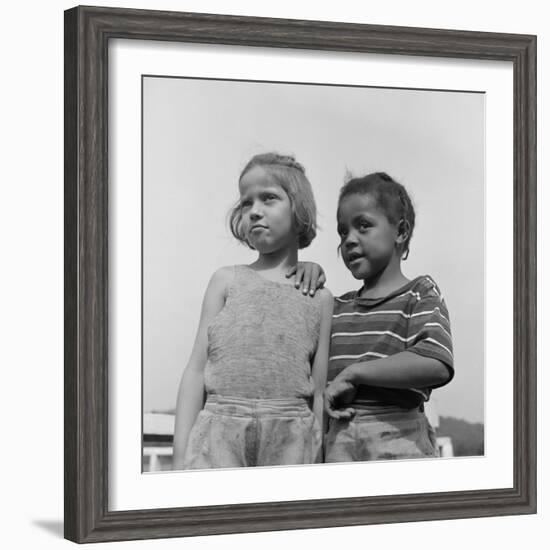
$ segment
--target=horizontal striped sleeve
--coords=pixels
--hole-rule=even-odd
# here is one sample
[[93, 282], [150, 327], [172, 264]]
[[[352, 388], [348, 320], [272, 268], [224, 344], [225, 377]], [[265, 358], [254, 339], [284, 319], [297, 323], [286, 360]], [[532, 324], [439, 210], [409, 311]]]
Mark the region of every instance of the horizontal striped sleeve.
[[345, 368], [353, 363], [385, 358], [405, 350], [407, 345], [407, 335], [410, 319], [405, 309], [411, 300], [417, 300], [415, 292], [404, 291], [387, 300], [375, 300], [373, 304], [368, 300], [356, 299], [355, 293], [348, 293], [342, 296], [335, 302], [332, 322], [331, 341], [329, 360], [328, 380], [331, 380]]
[[421, 299], [416, 302], [410, 313], [407, 351], [413, 352], [426, 357], [437, 359], [446, 365], [449, 371], [449, 378], [445, 383], [449, 382], [454, 374], [454, 367], [453, 350], [449, 314], [445, 303], [440, 291], [430, 278], [426, 278], [421, 293]]
[[[349, 292], [335, 299], [333, 315], [327, 380], [331, 381], [344, 369], [354, 363], [381, 360], [381, 366], [385, 358], [406, 351], [437, 359], [444, 363], [449, 371], [449, 381], [454, 373], [451, 331], [448, 312], [440, 291], [430, 277], [425, 275], [416, 278], [387, 296], [376, 298], [360, 297], [361, 291]], [[377, 405], [393, 405], [405, 408], [413, 408], [428, 400], [433, 388], [386, 388], [359, 384], [354, 403], [370, 406]]]

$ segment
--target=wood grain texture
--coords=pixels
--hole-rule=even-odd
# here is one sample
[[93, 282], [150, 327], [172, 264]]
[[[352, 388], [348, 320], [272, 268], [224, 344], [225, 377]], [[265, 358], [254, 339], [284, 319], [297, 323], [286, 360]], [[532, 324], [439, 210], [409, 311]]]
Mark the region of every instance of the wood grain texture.
[[75, 504], [80, 488], [77, 480], [78, 464], [77, 457], [78, 447], [77, 434], [78, 430], [76, 390], [78, 382], [77, 371], [78, 337], [77, 339], [78, 313], [77, 301], [78, 297], [78, 272], [77, 211], [78, 207], [77, 184], [77, 166], [78, 162], [77, 141], [77, 129], [78, 113], [76, 107], [76, 95], [74, 91], [77, 87], [76, 37], [75, 12], [65, 13], [64, 96], [65, 100], [64, 135], [64, 309], [64, 463], [64, 516], [65, 536], [75, 541], [76, 536], [75, 527], [78, 521]]
[[[79, 7], [65, 12], [65, 498], [65, 537], [76, 542], [89, 542], [307, 528], [534, 513], [536, 507], [536, 40], [534, 36], [306, 21], [121, 9]], [[514, 488], [506, 489], [200, 507], [111, 512], [107, 510], [108, 482], [108, 115], [107, 51], [109, 38], [122, 38], [273, 47], [513, 61], [514, 73]]]

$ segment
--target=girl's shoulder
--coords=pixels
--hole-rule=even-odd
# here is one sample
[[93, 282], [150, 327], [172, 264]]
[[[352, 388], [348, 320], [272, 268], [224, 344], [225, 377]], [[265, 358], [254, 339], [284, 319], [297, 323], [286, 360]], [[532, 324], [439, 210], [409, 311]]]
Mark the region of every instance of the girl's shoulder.
[[214, 291], [221, 292], [225, 295], [227, 292], [235, 277], [235, 266], [226, 266], [218, 268], [212, 275], [209, 284], [209, 288]]
[[334, 307], [337, 308], [345, 307], [346, 304], [351, 304], [354, 302], [357, 295], [357, 290], [352, 290], [334, 298]]
[[320, 289], [319, 288], [318, 292], [322, 300], [331, 300], [334, 298], [332, 292], [326, 287], [324, 287]]
[[357, 296], [358, 291], [356, 290], [351, 290], [335, 298], [336, 301], [344, 302], [352, 300]]
[[422, 275], [417, 277], [410, 282], [410, 290], [418, 293], [422, 297], [433, 297], [442, 298], [442, 293], [439, 287], [433, 278], [429, 275]]
[[212, 276], [212, 280], [216, 279], [214, 280], [229, 282], [234, 279], [237, 266], [224, 266], [219, 268], [214, 272]]
[[319, 289], [316, 294], [318, 294], [321, 305], [325, 307], [330, 307], [331, 309], [333, 304], [334, 298], [332, 293], [328, 288], [324, 287], [320, 289]]

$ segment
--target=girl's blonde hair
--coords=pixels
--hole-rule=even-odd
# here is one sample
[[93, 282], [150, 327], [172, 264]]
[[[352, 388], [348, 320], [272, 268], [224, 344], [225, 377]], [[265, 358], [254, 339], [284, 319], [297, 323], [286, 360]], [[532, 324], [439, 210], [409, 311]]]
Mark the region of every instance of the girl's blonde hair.
[[[292, 156], [280, 155], [276, 153], [270, 152], [256, 155], [246, 164], [239, 177], [239, 182], [245, 174], [253, 168], [258, 166], [265, 170], [273, 179], [287, 194], [290, 200], [294, 227], [298, 236], [298, 248], [307, 248], [315, 237], [317, 228], [316, 217], [316, 206], [311, 185], [305, 174], [305, 168]], [[230, 211], [229, 220], [230, 229], [235, 238], [253, 248], [247, 240], [243, 229], [241, 205], [239, 201]]]

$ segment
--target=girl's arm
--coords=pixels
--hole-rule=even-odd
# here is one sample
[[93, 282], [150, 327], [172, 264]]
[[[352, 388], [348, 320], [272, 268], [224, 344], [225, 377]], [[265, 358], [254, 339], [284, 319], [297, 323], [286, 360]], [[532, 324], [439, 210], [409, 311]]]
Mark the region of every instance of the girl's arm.
[[339, 410], [342, 406], [351, 403], [355, 396], [355, 389], [360, 385], [374, 386], [399, 389], [432, 389], [442, 386], [451, 380], [454, 373], [451, 332], [448, 312], [440, 290], [430, 277], [424, 277], [415, 289], [416, 301], [409, 319], [407, 339], [412, 340], [411, 344], [406, 350], [383, 358], [351, 364], [338, 374], [331, 383], [326, 393], [327, 408], [329, 415], [339, 418], [348, 417], [355, 412], [350, 408]]
[[177, 400], [175, 421], [173, 459], [173, 470], [183, 470], [183, 461], [191, 429], [199, 412], [203, 408], [205, 395], [204, 384], [204, 370], [207, 360], [208, 337], [207, 332], [208, 326], [217, 314], [224, 307], [228, 283], [233, 275], [233, 269], [225, 267], [220, 269], [212, 276], [204, 296], [199, 324], [191, 355], [181, 379]]
[[360, 385], [379, 386], [389, 388], [425, 388], [443, 385], [450, 379], [450, 373], [448, 367], [440, 360], [429, 357], [425, 357], [413, 352], [404, 351], [384, 358], [351, 364], [340, 372], [332, 381], [326, 391], [325, 400], [325, 405], [328, 415], [334, 418], [345, 419], [352, 417], [355, 412], [353, 408], [344, 406], [354, 400], [356, 393], [356, 388]]
[[414, 352], [404, 351], [384, 358], [351, 364], [346, 368], [334, 379], [345, 383], [349, 383], [355, 386], [360, 385], [380, 386], [390, 388], [425, 388], [443, 385], [450, 377], [448, 367], [441, 361], [431, 357], [425, 357]]
[[313, 411], [316, 416], [321, 428], [321, 433], [323, 433], [323, 395], [326, 383], [330, 342], [330, 337], [333, 308], [333, 298], [331, 292], [325, 288], [321, 290], [321, 309], [322, 307], [319, 339], [312, 367], [312, 376], [314, 384], [313, 407]]

